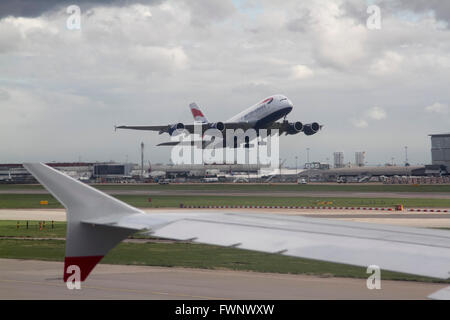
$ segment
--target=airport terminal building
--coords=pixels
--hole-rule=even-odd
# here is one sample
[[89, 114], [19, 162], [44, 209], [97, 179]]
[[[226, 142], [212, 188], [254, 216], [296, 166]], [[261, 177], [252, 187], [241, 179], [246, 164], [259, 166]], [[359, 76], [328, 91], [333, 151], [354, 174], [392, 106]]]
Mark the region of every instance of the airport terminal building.
[[[223, 178], [219, 181], [235, 182], [242, 178], [249, 182], [295, 182], [299, 179], [310, 181], [346, 182], [350, 181], [359, 182], [384, 181], [386, 177], [445, 177], [444, 181], [448, 181], [450, 170], [450, 134], [431, 134], [431, 153], [432, 163], [424, 166], [396, 166], [392, 165], [378, 166], [365, 166], [364, 160], [365, 152], [358, 152], [355, 156], [355, 165], [344, 165], [343, 151], [334, 153], [335, 165], [333, 169], [327, 164], [316, 162], [306, 164], [303, 170], [281, 168], [267, 171], [261, 165], [241, 165], [237, 164], [229, 165], [149, 165], [143, 169], [139, 164], [123, 163], [81, 163], [77, 162], [69, 163], [61, 163], [53, 162], [48, 165], [67, 174], [76, 179], [86, 182], [144, 182], [159, 181], [159, 179], [171, 179], [175, 182], [183, 182], [187, 181], [196, 182], [205, 181], [201, 178]], [[0, 164], [0, 183], [36, 183], [36, 181], [26, 169], [20, 164]]]
[[430, 135], [431, 139], [431, 145], [432, 165], [442, 165], [446, 167], [448, 172], [450, 169], [450, 133], [445, 134], [434, 134]]

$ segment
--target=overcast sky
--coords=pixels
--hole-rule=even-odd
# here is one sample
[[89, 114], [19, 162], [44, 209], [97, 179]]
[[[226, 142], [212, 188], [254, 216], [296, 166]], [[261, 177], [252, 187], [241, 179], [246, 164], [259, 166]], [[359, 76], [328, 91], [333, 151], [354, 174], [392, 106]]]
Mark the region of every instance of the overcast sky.
[[[113, 131], [114, 124], [151, 125], [193, 121], [187, 105], [196, 101], [210, 121], [223, 121], [267, 96], [278, 93], [287, 95], [296, 106], [287, 119], [305, 123], [316, 121], [325, 125], [323, 132], [311, 137], [301, 134], [282, 138], [280, 154], [291, 166], [296, 155], [302, 164], [306, 159], [306, 148], [310, 148], [310, 160], [332, 162], [333, 151], [344, 151], [346, 162], [354, 160], [354, 151], [366, 151], [366, 160], [371, 164], [390, 162], [393, 156], [398, 164], [404, 161], [404, 147], [408, 146], [410, 163], [417, 164], [430, 163], [430, 133], [450, 132], [450, 1], [408, 0], [376, 1], [354, 0], [311, 1], [225, 0], [96, 1], [16, 0], [0, 2], [0, 162], [51, 161], [138, 161], [140, 141], [146, 144], [145, 158], [154, 162], [169, 162], [170, 149], [154, 146], [170, 137], [151, 132]], [[367, 8], [372, 3], [381, 8], [381, 30], [372, 30], [366, 27]], [[67, 29], [67, 7], [72, 4], [81, 7], [81, 30]]]

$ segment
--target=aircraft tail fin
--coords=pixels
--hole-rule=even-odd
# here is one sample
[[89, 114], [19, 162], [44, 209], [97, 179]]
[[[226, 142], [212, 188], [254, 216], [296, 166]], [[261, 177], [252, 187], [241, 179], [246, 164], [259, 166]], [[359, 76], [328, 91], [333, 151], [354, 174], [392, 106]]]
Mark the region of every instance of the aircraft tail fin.
[[106, 253], [122, 240], [137, 230], [131, 228], [102, 226], [86, 223], [86, 221], [98, 219], [109, 220], [113, 222], [138, 213], [142, 215], [141, 211], [81, 182], [70, 177], [42, 163], [24, 164], [24, 166], [67, 210], [67, 223], [66, 246], [64, 270], [64, 281], [68, 280], [74, 270], [74, 266], [78, 267], [80, 272], [80, 281], [84, 281], [95, 266], [103, 257]]
[[198, 106], [198, 105], [194, 102], [189, 105], [192, 115], [193, 115], [195, 122], [208, 123], [208, 121]]

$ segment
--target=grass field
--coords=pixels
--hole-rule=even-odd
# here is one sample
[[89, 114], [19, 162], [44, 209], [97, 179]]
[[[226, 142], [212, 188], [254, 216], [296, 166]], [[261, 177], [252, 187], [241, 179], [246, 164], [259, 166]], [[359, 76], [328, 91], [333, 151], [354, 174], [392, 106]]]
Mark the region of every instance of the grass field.
[[[101, 263], [131, 265], [141, 265], [171, 267], [181, 267], [211, 269], [223, 269], [278, 273], [303, 274], [357, 278], [368, 278], [364, 268], [327, 262], [269, 254], [231, 248], [226, 248], [208, 245], [174, 242], [176, 243], [122, 243], [108, 254]], [[47, 221], [45, 229], [39, 230], [38, 221], [29, 221], [29, 229], [24, 228], [26, 223], [22, 221], [18, 229], [15, 221], [0, 221], [0, 254], [0, 258], [29, 259], [52, 261], [63, 261], [64, 255], [65, 241], [61, 240], [1, 239], [1, 237], [22, 237], [45, 238], [54, 237], [61, 238], [65, 237], [66, 226], [64, 222], [55, 223], [54, 229], [50, 229], [51, 223]], [[444, 282], [436, 279], [383, 271], [383, 279], [434, 282]]]
[[19, 237], [42, 238], [65, 238], [66, 234], [66, 222], [53, 222], [53, 228], [51, 221], [45, 221], [45, 225], [41, 224], [40, 226], [40, 221], [28, 221], [28, 229], [27, 226], [27, 221], [17, 221], [7, 220], [1, 221], [0, 219], [0, 237]]
[[[101, 262], [107, 264], [138, 265], [172, 267], [180, 267], [210, 269], [223, 269], [262, 272], [296, 274], [307, 274], [331, 277], [368, 278], [365, 268], [306, 259], [296, 258], [279, 255], [261, 253], [237, 249], [196, 244], [178, 243], [147, 243], [143, 244], [129, 243], [121, 243], [109, 253]], [[61, 240], [4, 240], [0, 241], [0, 258], [29, 259], [51, 261], [63, 261], [65, 242]], [[429, 278], [386, 271], [382, 271], [383, 280], [401, 280], [431, 282], [450, 282]]]
[[[433, 199], [411, 198], [404, 199], [388, 198], [345, 198], [323, 197], [275, 197], [253, 196], [238, 197], [228, 196], [169, 196], [151, 195], [147, 196], [137, 195], [120, 195], [115, 197], [133, 206], [143, 208], [151, 208], [180, 207], [180, 204], [201, 206], [210, 205], [248, 205], [271, 206], [322, 206], [322, 202], [332, 202], [327, 206], [344, 207], [391, 207], [397, 204], [402, 204], [406, 207], [430, 207], [439, 208], [450, 207], [450, 199]], [[49, 194], [38, 195], [34, 194], [0, 194], [0, 209], [29, 208], [62, 208], [58, 201]], [[49, 205], [40, 205], [40, 200], [47, 200]], [[150, 196], [152, 201], [147, 201]]]
[[[101, 190], [139, 190], [158, 191], [165, 190], [188, 191], [202, 190], [215, 191], [240, 191], [244, 192], [249, 191], [275, 192], [282, 191], [320, 191], [324, 192], [331, 191], [336, 192], [340, 191], [345, 192], [422, 192], [445, 193], [450, 192], [450, 185], [394, 185], [372, 184], [309, 184], [305, 185], [291, 184], [206, 184], [170, 184], [166, 185], [150, 184], [97, 184], [93, 186]], [[0, 184], [0, 190], [41, 190], [44, 188], [39, 185], [28, 185]]]

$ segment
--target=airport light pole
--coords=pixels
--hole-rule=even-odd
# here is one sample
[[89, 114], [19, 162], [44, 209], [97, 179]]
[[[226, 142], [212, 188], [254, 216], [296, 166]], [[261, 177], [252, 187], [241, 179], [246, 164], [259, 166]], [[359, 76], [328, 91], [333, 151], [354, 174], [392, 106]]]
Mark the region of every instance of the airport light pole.
[[310, 163], [309, 154], [310, 148], [305, 149], [307, 150], [307, 163], [309, 164]]
[[141, 142], [141, 180], [145, 179], [144, 178], [144, 144], [145, 143]]
[[408, 166], [409, 165], [408, 156], [408, 146], [405, 146], [405, 166]]
[[297, 179], [298, 171], [298, 156], [295, 156], [296, 162], [296, 177]]
[[281, 183], [282, 177], [281, 169], [282, 163], [281, 162], [281, 158], [279, 158], [279, 169], [280, 181]]

